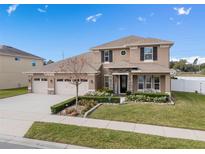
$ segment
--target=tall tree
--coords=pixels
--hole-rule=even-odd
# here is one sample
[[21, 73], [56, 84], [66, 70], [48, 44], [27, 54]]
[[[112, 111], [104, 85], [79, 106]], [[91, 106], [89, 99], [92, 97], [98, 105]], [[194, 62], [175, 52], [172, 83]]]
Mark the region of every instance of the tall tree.
[[195, 74], [196, 72], [196, 67], [198, 60], [198, 58], [196, 58], [193, 63], [193, 68]]
[[84, 72], [83, 74], [83, 69], [86, 63], [86, 59], [82, 57], [73, 57], [75, 58], [65, 60], [60, 64], [58, 72], [62, 73], [66, 73], [69, 77], [71, 81], [71, 84], [74, 84], [76, 87], [76, 108], [77, 110], [78, 102], [78, 96], [79, 86], [82, 82], [82, 80], [86, 78], [86, 74]]

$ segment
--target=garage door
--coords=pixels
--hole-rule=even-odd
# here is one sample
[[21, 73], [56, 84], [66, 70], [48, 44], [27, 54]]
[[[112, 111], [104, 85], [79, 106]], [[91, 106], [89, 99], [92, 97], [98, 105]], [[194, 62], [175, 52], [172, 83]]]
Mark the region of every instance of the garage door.
[[[71, 83], [69, 79], [57, 79], [56, 82], [55, 90], [56, 94], [63, 95], [74, 95], [72, 96], [76, 95], [76, 86]], [[83, 80], [81, 84], [79, 86], [79, 95], [83, 95], [87, 93], [88, 91], [88, 82], [87, 80]]]
[[48, 92], [48, 83], [46, 78], [34, 78], [32, 86], [32, 92], [35, 93], [47, 94]]

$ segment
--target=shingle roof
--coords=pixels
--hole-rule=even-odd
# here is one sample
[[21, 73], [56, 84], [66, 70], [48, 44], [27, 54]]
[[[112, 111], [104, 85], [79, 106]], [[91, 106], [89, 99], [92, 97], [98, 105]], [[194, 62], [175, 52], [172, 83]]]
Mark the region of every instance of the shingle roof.
[[15, 56], [21, 56], [31, 58], [40, 59], [44, 59], [40, 57], [29, 53], [15, 48], [8, 46], [4, 45], [0, 45], [0, 55], [4, 55]]
[[115, 63], [105, 64], [103, 65], [105, 69], [106, 68], [116, 69], [119, 68], [126, 68], [135, 69], [133, 70], [139, 73], [170, 73], [170, 69], [166, 67], [159, 64], [153, 63], [137, 63], [121, 62], [117, 62]]
[[[27, 72], [25, 73], [61, 73], [61, 67], [60, 69], [60, 67], [65, 63], [66, 65], [66, 61], [68, 61], [76, 57], [81, 58], [79, 57], [83, 57], [86, 61], [84, 65], [81, 73], [98, 73], [99, 69], [100, 69], [101, 65], [100, 63], [90, 63], [93, 61], [89, 62], [89, 61], [93, 53], [91, 52], [88, 52], [84, 53], [80, 55], [68, 58], [51, 64], [46, 65], [40, 68], [37, 68]], [[67, 71], [66, 72], [62, 72], [63, 73], [69, 73], [69, 70], [65, 70]], [[64, 68], [66, 69], [66, 67]], [[72, 73], [71, 71], [70, 73]]]
[[97, 46], [90, 49], [100, 49], [113, 48], [117, 48], [122, 47], [124, 48], [129, 46], [140, 45], [147, 45], [151, 44], [149, 45], [156, 44], [167, 44], [171, 45], [174, 43], [171, 41], [165, 40], [154, 38], [147, 38], [136, 36], [131, 35], [131, 36], [124, 37], [107, 43], [100, 45]]

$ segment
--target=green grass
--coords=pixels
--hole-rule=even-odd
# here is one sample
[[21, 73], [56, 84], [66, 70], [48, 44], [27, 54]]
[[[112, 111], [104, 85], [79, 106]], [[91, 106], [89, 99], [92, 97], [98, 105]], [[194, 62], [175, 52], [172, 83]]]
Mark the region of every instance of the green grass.
[[205, 148], [205, 142], [196, 141], [180, 139], [161, 137], [159, 136], [149, 135], [119, 131], [104, 129], [84, 127], [78, 126], [59, 124], [51, 123], [35, 122], [25, 135], [25, 137], [34, 139], [50, 141], [83, 146], [95, 148], [108, 148], [106, 149], [113, 148], [160, 148], [158, 149], [167, 148]]
[[0, 90], [0, 99], [14, 96], [25, 94], [27, 93], [27, 88], [26, 87], [22, 88], [8, 89]]
[[129, 122], [146, 124], [161, 125], [175, 127], [180, 127], [185, 128], [205, 130], [205, 96], [200, 94], [180, 92], [173, 92], [173, 96], [176, 98], [175, 105], [170, 105], [148, 104], [139, 104], [135, 103], [122, 105], [103, 105], [100, 107], [89, 116], [90, 118], [103, 119], [119, 121], [125, 121]]

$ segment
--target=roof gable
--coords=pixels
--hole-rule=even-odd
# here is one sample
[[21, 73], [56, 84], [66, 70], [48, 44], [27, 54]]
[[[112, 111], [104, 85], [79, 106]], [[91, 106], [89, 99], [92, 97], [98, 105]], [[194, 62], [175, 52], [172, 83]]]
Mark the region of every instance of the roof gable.
[[90, 48], [94, 50], [95, 49], [118, 48], [124, 48], [129, 46], [140, 45], [147, 45], [151, 44], [149, 45], [156, 44], [168, 44], [172, 45], [174, 43], [171, 41], [165, 40], [154, 38], [146, 38], [138, 36], [131, 35], [131, 36], [124, 37], [107, 43], [105, 43], [101, 45], [99, 45], [95, 47], [92, 48]]
[[21, 56], [30, 58], [41, 59], [43, 60], [44, 59], [40, 57], [29, 53], [15, 48], [9, 46], [3, 45], [1, 45], [0, 48], [0, 55], [4, 55], [15, 56]]

